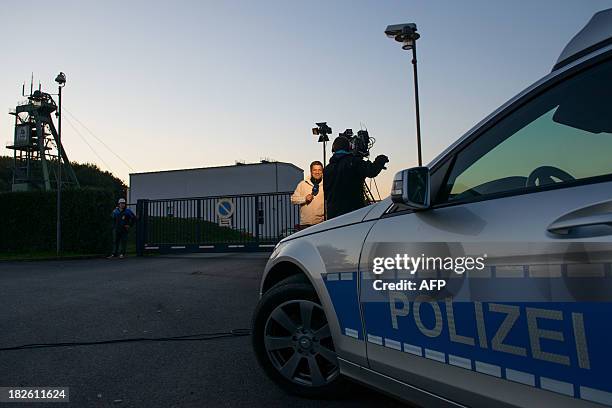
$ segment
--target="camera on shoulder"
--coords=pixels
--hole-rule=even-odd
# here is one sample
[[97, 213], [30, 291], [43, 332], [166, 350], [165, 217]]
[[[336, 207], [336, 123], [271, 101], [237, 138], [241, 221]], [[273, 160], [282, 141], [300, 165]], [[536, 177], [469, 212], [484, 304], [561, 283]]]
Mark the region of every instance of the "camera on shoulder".
[[348, 139], [351, 147], [351, 153], [357, 156], [362, 157], [369, 157], [371, 147], [374, 145], [375, 139], [370, 136], [368, 130], [359, 130], [355, 136], [352, 129], [347, 129], [343, 132], [339, 133], [339, 135]]

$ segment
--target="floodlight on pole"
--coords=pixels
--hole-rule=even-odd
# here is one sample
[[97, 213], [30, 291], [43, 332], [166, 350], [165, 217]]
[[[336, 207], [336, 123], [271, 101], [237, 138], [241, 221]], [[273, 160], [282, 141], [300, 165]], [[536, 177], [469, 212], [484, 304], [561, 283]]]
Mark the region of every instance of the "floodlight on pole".
[[[323, 144], [323, 170], [326, 166], [326, 144], [329, 140], [328, 135], [332, 133], [332, 129], [327, 124], [327, 122], [317, 122], [315, 128], [312, 128], [312, 134], [318, 136], [318, 142]], [[323, 209], [324, 215], [324, 220], [328, 219], [327, 218], [327, 212], [326, 208], [328, 202], [324, 201]]]
[[66, 86], [65, 85], [66, 81], [66, 77], [64, 73], [62, 72], [60, 72], [57, 76], [55, 80], [55, 82], [57, 82], [60, 87]]
[[57, 132], [58, 136], [57, 144], [58, 150], [58, 155], [57, 159], [58, 163], [57, 176], [57, 211], [56, 218], [57, 216], [56, 233], [56, 254], [59, 258], [61, 251], [61, 206], [62, 164], [63, 149], [61, 141], [62, 129], [61, 125], [62, 113], [62, 89], [66, 83], [66, 75], [61, 71], [57, 76], [55, 80], [58, 84], [58, 109], [57, 114], [58, 124], [58, 128]]

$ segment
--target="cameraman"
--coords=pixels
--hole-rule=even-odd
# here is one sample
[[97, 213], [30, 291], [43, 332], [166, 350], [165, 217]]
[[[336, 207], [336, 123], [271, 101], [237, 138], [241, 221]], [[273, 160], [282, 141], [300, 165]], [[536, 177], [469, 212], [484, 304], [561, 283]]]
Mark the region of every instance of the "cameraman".
[[323, 164], [319, 161], [313, 161], [310, 165], [310, 178], [302, 181], [298, 184], [294, 193], [291, 197], [292, 204], [300, 205], [300, 230], [324, 221], [324, 195], [321, 184], [323, 173]]
[[334, 141], [332, 147], [333, 155], [324, 171], [324, 189], [327, 206], [327, 220], [366, 206], [364, 194], [364, 184], [366, 177], [373, 178], [379, 174], [389, 160], [386, 156], [382, 155], [377, 156], [374, 162], [365, 161], [359, 156], [351, 153], [349, 139], [343, 136], [339, 136]]

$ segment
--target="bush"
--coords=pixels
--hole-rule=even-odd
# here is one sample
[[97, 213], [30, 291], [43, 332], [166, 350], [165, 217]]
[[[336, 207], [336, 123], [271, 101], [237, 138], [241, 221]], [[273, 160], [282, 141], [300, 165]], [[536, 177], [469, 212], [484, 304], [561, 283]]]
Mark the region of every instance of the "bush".
[[[0, 252], [17, 252], [21, 253], [54, 250], [56, 246], [56, 209], [57, 197], [55, 192], [13, 192], [15, 193], [0, 193]], [[73, 189], [62, 191], [62, 226], [62, 250], [69, 252], [96, 254], [109, 252], [112, 242], [111, 230], [112, 226], [110, 215], [115, 207], [115, 199], [113, 191], [90, 189]]]
[[[110, 172], [101, 170], [97, 165], [89, 163], [81, 163], [71, 162], [73, 169], [79, 181], [81, 188], [91, 188], [109, 190], [114, 191], [117, 197], [126, 197], [126, 193], [127, 187], [123, 181], [115, 176]], [[0, 156], [0, 192], [11, 192], [12, 188], [13, 166], [13, 157], [4, 156]], [[34, 160], [31, 164], [33, 173], [43, 174], [39, 160]], [[52, 185], [56, 184], [53, 172], [50, 177]], [[49, 163], [53, 168], [58, 165], [52, 159]]]

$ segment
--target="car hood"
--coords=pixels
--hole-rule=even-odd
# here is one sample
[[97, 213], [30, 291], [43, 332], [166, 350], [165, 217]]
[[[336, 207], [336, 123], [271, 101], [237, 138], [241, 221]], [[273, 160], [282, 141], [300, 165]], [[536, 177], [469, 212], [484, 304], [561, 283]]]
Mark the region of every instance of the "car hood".
[[313, 226], [309, 227], [281, 240], [283, 242], [304, 236], [347, 225], [358, 223], [366, 220], [370, 220], [379, 218], [391, 204], [391, 198], [387, 198], [379, 202], [343, 215]]

